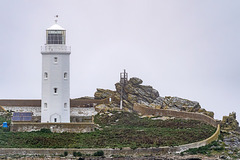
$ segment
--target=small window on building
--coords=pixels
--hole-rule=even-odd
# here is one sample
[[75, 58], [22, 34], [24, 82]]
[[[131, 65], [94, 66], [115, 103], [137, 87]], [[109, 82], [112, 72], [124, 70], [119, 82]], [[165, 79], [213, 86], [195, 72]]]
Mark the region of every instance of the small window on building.
[[57, 63], [58, 61], [58, 57], [54, 57], [54, 63]]
[[44, 79], [48, 79], [48, 73], [46, 72], [44, 72]]
[[54, 88], [54, 94], [57, 94], [58, 90], [57, 92], [57, 88]]
[[57, 122], [57, 118], [54, 118], [54, 122]]
[[44, 103], [44, 108], [47, 108], [47, 103]]
[[67, 103], [64, 103], [64, 108], [67, 108]]
[[64, 79], [67, 79], [67, 72], [64, 72]]

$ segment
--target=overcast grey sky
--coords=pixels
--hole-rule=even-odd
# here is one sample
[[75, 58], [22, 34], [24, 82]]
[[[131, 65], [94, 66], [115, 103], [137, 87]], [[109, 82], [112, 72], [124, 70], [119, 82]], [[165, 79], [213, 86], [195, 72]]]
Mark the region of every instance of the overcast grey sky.
[[73, 0], [69, 1], [57, 0], [41, 0], [36, 1], [26, 0], [1, 0], [0, 7], [0, 93], [0, 99], [41, 99], [41, 59], [40, 48], [45, 42], [45, 29], [51, 26], [54, 22], [54, 15], [59, 14], [59, 24], [67, 30], [67, 45], [72, 46], [71, 63], [71, 98], [93, 95], [97, 88], [114, 89], [114, 85], [119, 79], [119, 73], [125, 68], [131, 77], [138, 77], [142, 79], [145, 85], [150, 85], [159, 91], [161, 96], [176, 96], [200, 102], [202, 107], [215, 112], [215, 117], [218, 119], [232, 111], [237, 112], [238, 120], [240, 120], [240, 73], [239, 64], [240, 56], [239, 52], [240, 46], [240, 0], [234, 0], [164, 0]]

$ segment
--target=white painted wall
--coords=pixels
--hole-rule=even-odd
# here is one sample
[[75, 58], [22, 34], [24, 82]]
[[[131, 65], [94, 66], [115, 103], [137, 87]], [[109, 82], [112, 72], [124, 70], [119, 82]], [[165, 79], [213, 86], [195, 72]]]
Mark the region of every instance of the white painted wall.
[[[53, 118], [57, 118], [57, 122], [61, 122], [66, 123], [70, 122], [70, 86], [69, 82], [70, 78], [69, 67], [69, 58], [70, 52], [68, 51], [64, 52], [63, 50], [57, 51], [59, 50], [55, 49], [54, 52], [50, 51], [42, 51], [42, 91], [41, 118], [41, 122], [55, 122]], [[60, 44], [58, 45], [49, 45], [53, 48], [59, 46]], [[65, 79], [64, 77], [64, 73], [67, 73], [67, 77]], [[57, 93], [55, 93], [54, 88], [57, 88]], [[47, 77], [45, 77], [45, 73], [47, 73]], [[65, 102], [68, 105], [64, 106]], [[45, 107], [46, 105], [47, 103], [47, 107]], [[57, 60], [54, 59], [57, 58]]]
[[[17, 112], [33, 112], [33, 116], [41, 116], [41, 107], [39, 106], [1, 106], [6, 110]], [[97, 114], [97, 112], [96, 112], [94, 107], [71, 107], [70, 110], [70, 116], [83, 116], [81, 117], [89, 116], [93, 116]]]

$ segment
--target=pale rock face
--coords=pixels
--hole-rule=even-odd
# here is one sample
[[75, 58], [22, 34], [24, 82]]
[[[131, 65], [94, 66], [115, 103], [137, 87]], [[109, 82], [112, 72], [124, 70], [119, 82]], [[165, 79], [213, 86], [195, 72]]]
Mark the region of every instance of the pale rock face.
[[173, 97], [167, 96], [165, 97], [159, 97], [152, 103], [157, 104], [158, 104], [162, 106], [164, 108], [165, 106], [169, 106], [170, 108], [174, 107], [179, 109], [180, 110], [188, 110], [186, 109], [187, 107], [194, 108], [195, 111], [197, 111], [201, 108], [198, 102], [192, 101], [185, 99], [177, 97]]
[[104, 104], [99, 104], [101, 105], [97, 105], [95, 108], [96, 111], [98, 112], [102, 111], [106, 112], [106, 111], [110, 110], [110, 106], [109, 108], [108, 106]]
[[100, 89], [98, 88], [94, 95], [95, 99], [104, 99], [112, 96], [113, 95], [113, 91], [109, 90]]
[[137, 103], [138, 99], [138, 97], [137, 96], [132, 94], [128, 94], [128, 100], [133, 103]]
[[[141, 85], [142, 82], [144, 82], [140, 79], [135, 77], [131, 78], [130, 79], [126, 85], [124, 86], [124, 90], [123, 99], [127, 101], [124, 102], [127, 108], [132, 108], [133, 104], [136, 103], [140, 103], [147, 104], [147, 105], [153, 102], [159, 95], [158, 91], [151, 86]], [[120, 97], [121, 91], [121, 87], [120, 83], [115, 83], [116, 91], [119, 95]]]
[[143, 81], [140, 79], [136, 77], [132, 77], [131, 79], [130, 77], [129, 83], [133, 85], [138, 85], [142, 84]]

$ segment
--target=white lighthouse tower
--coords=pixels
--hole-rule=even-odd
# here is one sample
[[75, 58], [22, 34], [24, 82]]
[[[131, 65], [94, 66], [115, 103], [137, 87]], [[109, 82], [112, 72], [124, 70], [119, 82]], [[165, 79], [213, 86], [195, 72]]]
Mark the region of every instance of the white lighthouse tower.
[[66, 46], [66, 30], [57, 24], [57, 20], [55, 20], [55, 24], [46, 30], [46, 44], [42, 48], [41, 55], [42, 53], [42, 90], [41, 113], [41, 123], [48, 123], [46, 122], [52, 123], [56, 122], [57, 123], [70, 123], [70, 85], [69, 80], [70, 82], [69, 65], [69, 59], [71, 51], [69, 46]]

